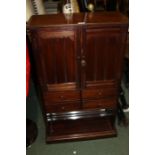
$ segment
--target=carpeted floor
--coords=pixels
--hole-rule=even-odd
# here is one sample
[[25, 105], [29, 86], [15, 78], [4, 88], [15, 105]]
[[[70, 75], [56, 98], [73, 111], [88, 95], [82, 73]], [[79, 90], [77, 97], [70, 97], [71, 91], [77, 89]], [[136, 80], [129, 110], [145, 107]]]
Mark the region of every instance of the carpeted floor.
[[[46, 144], [45, 141], [45, 132], [43, 120], [40, 107], [38, 98], [37, 98], [35, 90], [32, 82], [29, 96], [27, 99], [27, 118], [31, 119], [32, 120], [37, 124], [38, 130], [38, 135], [36, 141], [32, 144], [30, 148], [27, 149], [27, 155], [71, 155], [75, 154], [80, 155], [128, 155], [129, 153], [129, 127], [119, 126], [118, 126], [116, 121], [116, 124], [117, 128], [118, 136], [114, 138], [109, 138], [94, 140], [84, 141], [72, 142], [53, 144]], [[125, 93], [128, 102], [128, 89]], [[126, 114], [128, 118], [128, 113], [126, 113]]]

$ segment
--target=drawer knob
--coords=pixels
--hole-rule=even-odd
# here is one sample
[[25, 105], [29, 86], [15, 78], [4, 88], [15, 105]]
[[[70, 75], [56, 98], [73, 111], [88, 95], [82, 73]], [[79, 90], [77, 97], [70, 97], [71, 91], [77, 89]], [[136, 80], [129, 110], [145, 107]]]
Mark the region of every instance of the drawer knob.
[[66, 108], [63, 106], [60, 108], [63, 110]]
[[61, 99], [65, 98], [63, 97], [65, 96], [60, 96]]
[[102, 93], [101, 91], [97, 93], [99, 94], [97, 95], [100, 95], [101, 97]]

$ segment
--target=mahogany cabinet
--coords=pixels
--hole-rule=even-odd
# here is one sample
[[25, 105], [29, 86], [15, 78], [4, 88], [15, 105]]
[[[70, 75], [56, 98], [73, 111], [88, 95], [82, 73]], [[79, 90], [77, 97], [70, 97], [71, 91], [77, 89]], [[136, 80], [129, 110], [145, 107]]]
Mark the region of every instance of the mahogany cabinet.
[[92, 13], [78, 13], [70, 15], [59, 14], [51, 15], [35, 15], [31, 17], [28, 24], [32, 41], [33, 53], [42, 101], [42, 107], [46, 128], [46, 143], [54, 142], [87, 139], [101, 138], [113, 136], [116, 136], [115, 121], [117, 108], [118, 92], [122, 72], [124, 52], [128, 28], [128, 19], [118, 12], [96, 12]]

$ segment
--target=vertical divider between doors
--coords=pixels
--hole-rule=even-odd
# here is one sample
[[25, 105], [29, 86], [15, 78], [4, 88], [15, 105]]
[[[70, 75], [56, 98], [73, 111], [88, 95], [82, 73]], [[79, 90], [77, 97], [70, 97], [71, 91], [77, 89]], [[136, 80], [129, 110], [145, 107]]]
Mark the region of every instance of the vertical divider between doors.
[[81, 46], [80, 50], [81, 58], [80, 62], [81, 70], [81, 89], [80, 94], [81, 92], [80, 96], [81, 94], [81, 102], [82, 106], [84, 104], [83, 99], [83, 94], [82, 96], [83, 92], [83, 91], [86, 87], [86, 66], [82, 66], [82, 62], [83, 60], [86, 61], [86, 56], [85, 58], [86, 52], [86, 24], [82, 24], [81, 28], [80, 31], [81, 29], [80, 42], [80, 46]]
[[82, 88], [83, 90], [82, 85], [83, 81], [82, 80], [82, 75], [83, 77], [82, 72], [81, 61], [82, 57], [81, 53], [82, 45], [82, 40], [83, 42], [82, 37], [83, 37], [82, 34], [82, 30], [83, 30], [82, 26], [78, 26], [77, 31], [78, 40], [76, 41], [78, 42], [77, 45], [77, 59], [76, 59], [78, 67], [78, 71], [79, 83], [80, 99], [80, 108], [82, 109], [83, 102], [82, 95]]
[[[86, 61], [85, 54], [86, 56], [86, 27], [84, 24], [81, 29], [81, 62], [82, 60]], [[86, 66], [82, 66], [82, 63], [81, 66], [81, 87], [83, 90], [86, 86]]]

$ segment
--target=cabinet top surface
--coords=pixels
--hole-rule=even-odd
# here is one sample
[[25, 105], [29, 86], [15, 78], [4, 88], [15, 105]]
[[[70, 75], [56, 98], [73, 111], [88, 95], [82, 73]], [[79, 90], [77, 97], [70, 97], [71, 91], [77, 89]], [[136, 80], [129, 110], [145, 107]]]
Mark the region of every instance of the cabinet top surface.
[[61, 26], [68, 25], [66, 26], [73, 25], [79, 25], [83, 24], [87, 25], [102, 24], [128, 24], [128, 18], [120, 13], [118, 12], [96, 12], [92, 13], [75, 13], [71, 15], [67, 15], [60, 13], [61, 14], [56, 14], [38, 15], [33, 15], [30, 19], [28, 23], [28, 25], [30, 28], [37, 27], [47, 27], [56, 26]]

